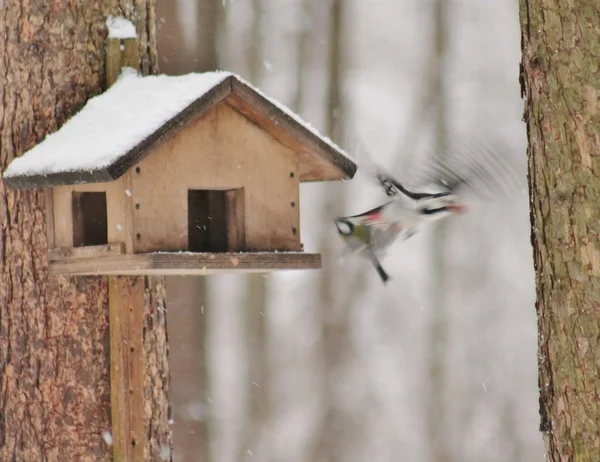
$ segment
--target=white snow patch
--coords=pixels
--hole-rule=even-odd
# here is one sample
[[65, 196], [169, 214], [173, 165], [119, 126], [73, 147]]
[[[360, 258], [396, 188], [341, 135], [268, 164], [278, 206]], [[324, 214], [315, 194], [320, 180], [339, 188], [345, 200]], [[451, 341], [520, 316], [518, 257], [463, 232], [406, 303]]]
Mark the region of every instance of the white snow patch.
[[109, 447], [112, 446], [113, 442], [112, 434], [110, 432], [106, 431], [105, 430], [102, 434], [102, 437], [105, 442]]
[[279, 102], [269, 97], [238, 76], [226, 71], [187, 74], [182, 76], [140, 76], [134, 69], [125, 68], [114, 85], [102, 94], [90, 99], [80, 112], [67, 121], [57, 132], [49, 135], [41, 142], [23, 155], [12, 162], [4, 173], [5, 178], [17, 176], [40, 175], [76, 171], [95, 171], [109, 166], [196, 100], [227, 78], [232, 76], [247, 85], [309, 131], [323, 140], [333, 148], [349, 158], [345, 152], [328, 138], [321, 135], [312, 126]]
[[163, 444], [160, 448], [160, 454], [159, 456], [161, 460], [166, 461], [171, 459], [171, 449], [169, 445]]
[[135, 38], [137, 37], [136, 30], [134, 24], [129, 20], [125, 18], [120, 16], [116, 17], [109, 15], [106, 21], [106, 25], [108, 28], [108, 38], [122, 39]]
[[90, 99], [80, 112], [67, 121], [58, 131], [47, 136], [44, 140], [22, 156], [13, 161], [5, 172], [4, 177], [35, 174], [45, 174], [86, 170], [91, 171], [106, 167], [121, 157], [172, 118], [182, 111], [191, 103], [230, 75], [225, 72], [219, 72], [178, 76], [140, 76], [132, 68], [125, 68], [116, 83], [102, 94]]

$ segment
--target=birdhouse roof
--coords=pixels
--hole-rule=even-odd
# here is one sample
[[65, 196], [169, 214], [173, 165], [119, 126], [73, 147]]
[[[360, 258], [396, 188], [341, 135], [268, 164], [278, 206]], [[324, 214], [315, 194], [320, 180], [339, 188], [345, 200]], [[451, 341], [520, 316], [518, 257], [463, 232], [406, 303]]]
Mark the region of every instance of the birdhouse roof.
[[84, 107], [58, 130], [11, 163], [4, 173], [4, 182], [15, 188], [37, 187], [110, 181], [117, 179], [133, 166], [145, 158], [155, 147], [169, 139], [190, 122], [218, 103], [228, 104], [299, 155], [300, 181], [334, 180], [354, 177], [357, 166], [343, 150], [327, 138], [320, 135], [317, 131], [286, 107], [259, 91], [234, 74], [222, 71], [190, 74], [182, 76], [141, 76], [131, 69], [125, 69], [115, 84], [105, 92], [89, 100]]

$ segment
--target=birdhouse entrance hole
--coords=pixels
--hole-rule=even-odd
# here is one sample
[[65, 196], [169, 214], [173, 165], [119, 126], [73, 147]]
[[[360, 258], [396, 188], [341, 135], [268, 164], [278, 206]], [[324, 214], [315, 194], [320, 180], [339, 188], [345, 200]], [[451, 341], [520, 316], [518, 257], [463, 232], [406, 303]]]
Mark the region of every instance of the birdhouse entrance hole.
[[244, 250], [244, 221], [243, 188], [227, 190], [188, 190], [188, 230], [189, 250], [193, 252], [223, 252]]
[[108, 243], [107, 210], [106, 192], [72, 192], [72, 199], [73, 231], [73, 247], [104, 245]]

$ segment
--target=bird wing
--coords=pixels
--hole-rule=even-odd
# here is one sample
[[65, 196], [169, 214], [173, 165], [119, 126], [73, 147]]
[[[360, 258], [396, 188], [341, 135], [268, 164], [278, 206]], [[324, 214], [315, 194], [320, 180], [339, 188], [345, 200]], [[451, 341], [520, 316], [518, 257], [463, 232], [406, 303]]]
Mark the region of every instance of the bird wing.
[[467, 191], [473, 192], [480, 197], [489, 198], [499, 195], [509, 195], [516, 191], [520, 191], [522, 187], [522, 180], [509, 160], [508, 151], [498, 146], [493, 147], [481, 142], [473, 142], [471, 143], [446, 149], [443, 153], [421, 164], [413, 175], [415, 185], [420, 185], [419, 189], [428, 188], [460, 195]]

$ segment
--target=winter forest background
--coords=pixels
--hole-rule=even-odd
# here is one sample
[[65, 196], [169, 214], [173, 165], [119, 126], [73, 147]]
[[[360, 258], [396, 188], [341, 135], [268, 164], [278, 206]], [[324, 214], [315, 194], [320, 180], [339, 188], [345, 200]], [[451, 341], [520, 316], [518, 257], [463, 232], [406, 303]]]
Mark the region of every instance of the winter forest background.
[[293, 109], [356, 157], [367, 154], [404, 180], [410, 167], [446, 139], [451, 144], [482, 142], [496, 146], [522, 176], [523, 192], [491, 203], [472, 201], [469, 213], [393, 247], [383, 264], [394, 279], [384, 288], [369, 264], [357, 259], [338, 260], [341, 245], [331, 220], [339, 214], [356, 214], [381, 203], [384, 195], [360, 172], [353, 181], [301, 186], [302, 237], [306, 250], [323, 252], [324, 270], [247, 276], [239, 275], [168, 279], [168, 313], [172, 390], [174, 453], [175, 461], [434, 461], [543, 461], [543, 446], [539, 431], [534, 286], [526, 180], [526, 142], [518, 80], [520, 41], [517, 2], [506, 0], [157, 0], [160, 72], [176, 74], [220, 68], [234, 71]]

